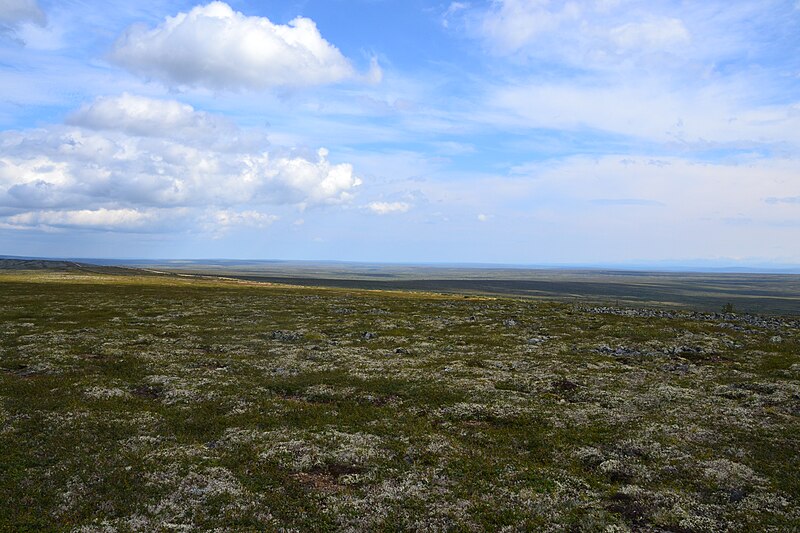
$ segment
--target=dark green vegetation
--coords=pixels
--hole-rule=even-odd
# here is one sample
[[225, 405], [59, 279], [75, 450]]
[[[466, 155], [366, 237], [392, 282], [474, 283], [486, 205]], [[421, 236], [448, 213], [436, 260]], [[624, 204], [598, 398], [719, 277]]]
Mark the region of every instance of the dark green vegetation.
[[118, 276], [71, 272], [6, 272], [0, 280], [0, 530], [160, 531], [177, 530], [417, 530], [440, 531], [520, 530], [637, 531], [792, 531], [800, 521], [800, 325], [789, 319], [627, 309], [532, 300], [290, 287], [152, 276]]

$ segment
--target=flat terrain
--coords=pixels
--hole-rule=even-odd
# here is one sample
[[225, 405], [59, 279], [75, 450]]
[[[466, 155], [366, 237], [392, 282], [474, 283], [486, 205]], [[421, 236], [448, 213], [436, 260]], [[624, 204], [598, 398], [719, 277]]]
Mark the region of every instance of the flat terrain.
[[142, 265], [131, 262], [133, 266], [180, 274], [222, 276], [248, 280], [308, 286], [336, 287], [355, 289], [425, 291], [514, 296], [539, 299], [592, 303], [605, 303], [640, 306], [644, 305], [716, 312], [728, 304], [741, 312], [800, 315], [800, 275], [789, 273], [745, 273], [739, 272], [707, 273], [626, 271], [618, 270], [537, 269], [525, 268], [415, 266], [348, 263], [255, 261], [176, 261], [172, 262], [152, 262]]
[[795, 318], [709, 313], [515, 298], [290, 286], [66, 269], [0, 272], [0, 531], [157, 531], [215, 530], [460, 531], [798, 531], [800, 516], [800, 322]]

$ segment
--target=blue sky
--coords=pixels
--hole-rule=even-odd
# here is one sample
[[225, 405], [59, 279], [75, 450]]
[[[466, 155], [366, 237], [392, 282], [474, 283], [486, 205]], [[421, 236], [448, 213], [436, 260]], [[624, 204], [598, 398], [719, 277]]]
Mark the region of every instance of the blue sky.
[[800, 2], [789, 0], [683, 2], [628, 0], [555, 1], [543, 0], [448, 1], [326, 0], [247, 2], [0, 0], [0, 254], [73, 257], [329, 259], [362, 261], [599, 264], [703, 261], [713, 264], [800, 264]]

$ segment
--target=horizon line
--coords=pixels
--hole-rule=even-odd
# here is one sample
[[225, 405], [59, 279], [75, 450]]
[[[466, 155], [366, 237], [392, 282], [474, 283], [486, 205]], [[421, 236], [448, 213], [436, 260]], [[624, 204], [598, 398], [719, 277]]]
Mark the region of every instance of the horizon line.
[[690, 273], [765, 273], [800, 274], [800, 264], [788, 263], [775, 263], [728, 259], [718, 262], [709, 259], [644, 261], [581, 263], [506, 263], [465, 261], [461, 262], [435, 261], [381, 261], [326, 259], [268, 259], [211, 257], [201, 258], [146, 258], [46, 256], [10, 255], [0, 254], [1, 259], [84, 262], [91, 264], [95, 261], [133, 264], [142, 263], [182, 263], [225, 262], [282, 263], [311, 264], [334, 264], [388, 267], [396, 266], [413, 267], [482, 269], [579, 270], [611, 270], [639, 272]]

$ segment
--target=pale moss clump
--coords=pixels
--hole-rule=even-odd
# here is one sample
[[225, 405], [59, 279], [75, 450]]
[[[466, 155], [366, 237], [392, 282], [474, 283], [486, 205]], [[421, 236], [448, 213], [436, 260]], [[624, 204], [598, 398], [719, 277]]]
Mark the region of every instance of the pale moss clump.
[[131, 397], [130, 393], [117, 387], [109, 387], [109, 388], [98, 386], [94, 386], [83, 391], [84, 396], [91, 399], [99, 400], [122, 399]]
[[340, 431], [334, 428], [327, 428], [321, 432], [295, 431], [286, 430], [267, 432], [261, 435], [263, 448], [259, 455], [262, 459], [274, 460], [283, 467], [299, 472], [306, 471], [328, 465], [336, 465], [342, 467], [361, 467], [389, 457], [391, 452], [382, 446], [383, 441], [380, 437], [364, 433], [349, 433]]

